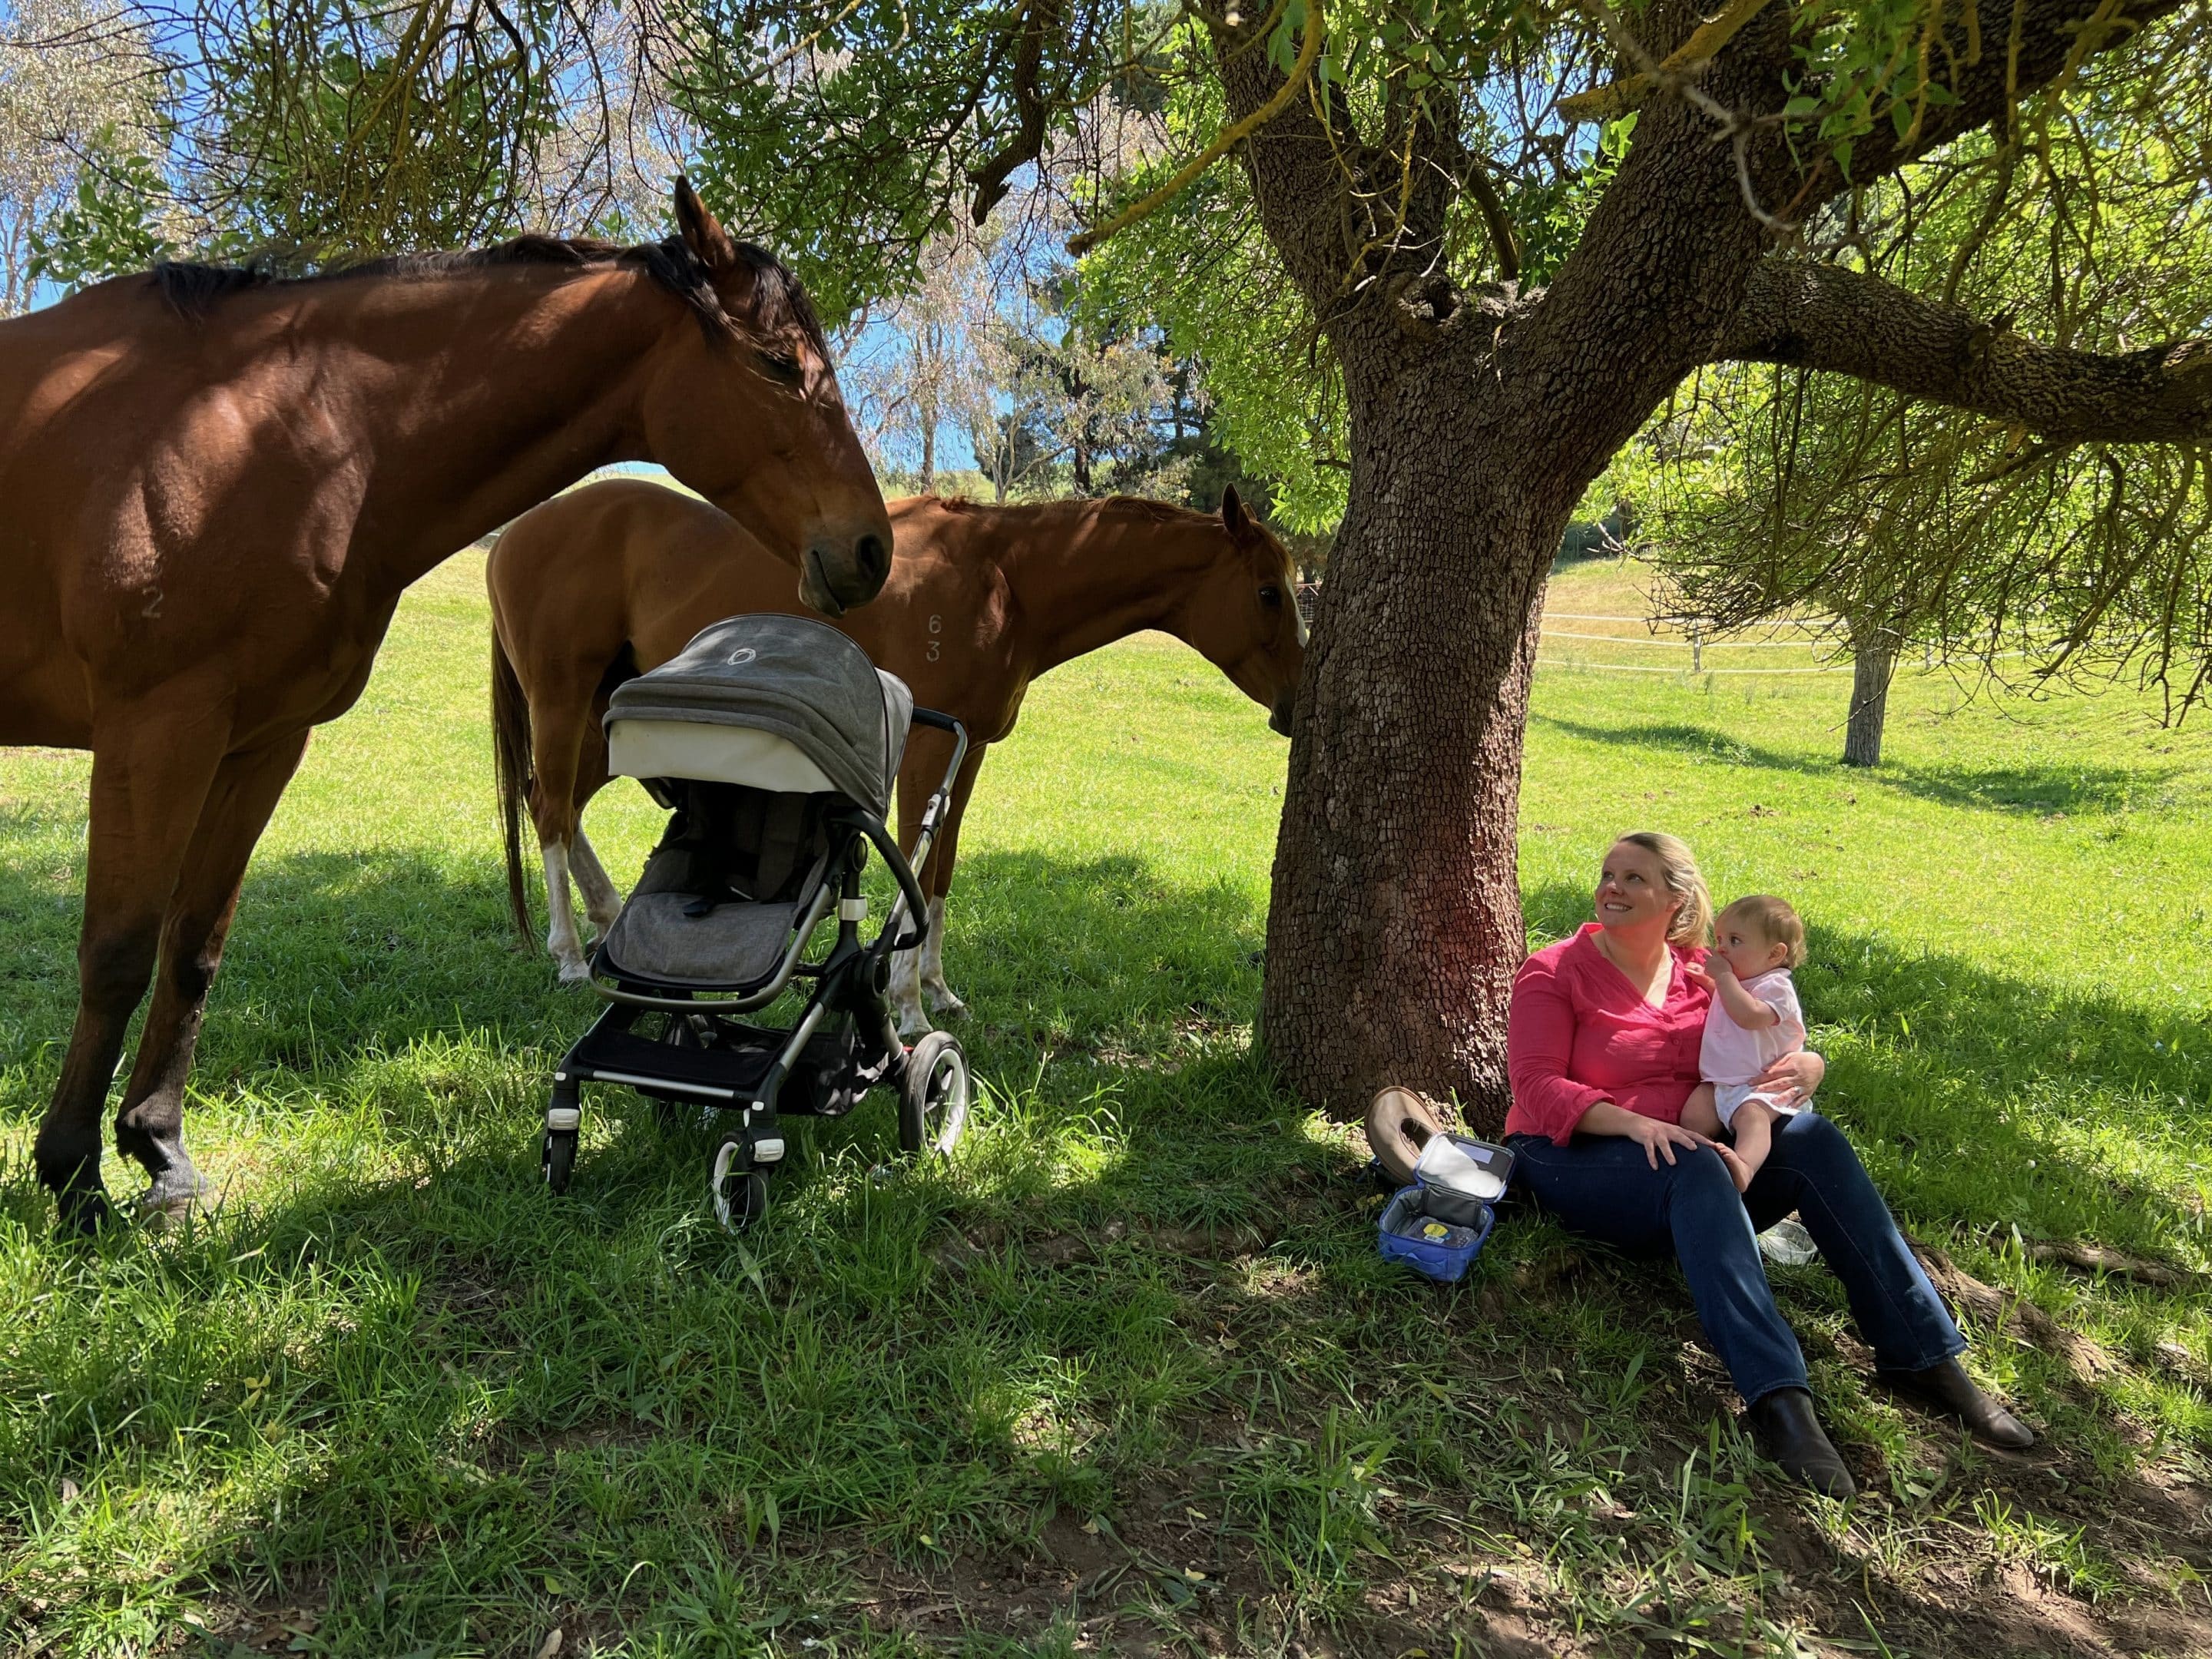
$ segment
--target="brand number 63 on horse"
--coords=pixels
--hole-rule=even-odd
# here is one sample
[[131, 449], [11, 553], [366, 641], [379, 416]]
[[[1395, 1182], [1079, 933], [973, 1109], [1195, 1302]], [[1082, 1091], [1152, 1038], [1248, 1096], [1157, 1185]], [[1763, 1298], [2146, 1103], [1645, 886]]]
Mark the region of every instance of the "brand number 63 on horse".
[[[655, 1102], [669, 1121], [713, 1120], [723, 1129], [711, 1173], [713, 1204], [725, 1227], [744, 1228], [766, 1208], [766, 1176], [786, 1155], [786, 1115], [842, 1115], [879, 1085], [898, 1091], [901, 1150], [909, 1154], [949, 1152], [963, 1132], [970, 1099], [969, 1072], [957, 1041], [933, 1031], [907, 1048], [899, 1036], [888, 994], [892, 953], [920, 944], [929, 911], [917, 876], [938, 838], [969, 744], [960, 721], [914, 704], [909, 689], [838, 630], [799, 617], [763, 615], [731, 617], [702, 629], [676, 658], [615, 690], [604, 721], [611, 773], [635, 777], [672, 816], [632, 894], [591, 958], [591, 981], [609, 1006], [555, 1071], [541, 1150], [544, 1179], [556, 1194], [568, 1188], [576, 1157], [585, 1083], [628, 1085]], [[952, 736], [951, 761], [927, 805], [908, 860], [885, 822], [910, 726], [919, 723]], [[860, 880], [871, 847], [884, 859], [898, 890], [881, 927], [863, 942], [869, 907]], [[788, 1028], [748, 1022], [798, 985], [811, 987]], [[817, 960], [808, 951], [835, 909], [835, 939]]]

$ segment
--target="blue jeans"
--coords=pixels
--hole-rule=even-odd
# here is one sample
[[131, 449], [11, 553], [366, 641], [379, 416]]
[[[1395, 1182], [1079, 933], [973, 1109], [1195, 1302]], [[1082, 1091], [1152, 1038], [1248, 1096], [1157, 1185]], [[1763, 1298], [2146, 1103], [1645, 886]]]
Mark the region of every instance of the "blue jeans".
[[1808, 1387], [1804, 1358], [1773, 1299], [1754, 1234], [1796, 1210], [1830, 1268], [1842, 1282], [1858, 1329], [1883, 1369], [1920, 1370], [1960, 1352], [1966, 1345], [1842, 1132], [1819, 1114], [1807, 1111], [1776, 1120], [1771, 1153], [1746, 1194], [1739, 1194], [1722, 1160], [1710, 1149], [1674, 1147], [1676, 1164], [1650, 1170], [1643, 1147], [1624, 1138], [1578, 1135], [1564, 1149], [1539, 1136], [1515, 1135], [1516, 1176], [1569, 1230], [1637, 1256], [1674, 1256], [1681, 1265], [1705, 1331], [1747, 1404], [1779, 1389]]

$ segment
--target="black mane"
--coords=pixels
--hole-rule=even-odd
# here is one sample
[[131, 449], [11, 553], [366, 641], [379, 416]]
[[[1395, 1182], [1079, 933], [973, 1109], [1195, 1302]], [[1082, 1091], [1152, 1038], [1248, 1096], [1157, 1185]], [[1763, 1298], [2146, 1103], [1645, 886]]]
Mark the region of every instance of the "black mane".
[[563, 266], [579, 270], [611, 265], [639, 267], [688, 305], [713, 338], [744, 331], [769, 338], [796, 327], [824, 357], [830, 349], [811, 301], [795, 276], [767, 250], [747, 241], [734, 244], [738, 257], [754, 276], [752, 317], [742, 323], [727, 313], [707, 268], [680, 235], [658, 242], [628, 246], [592, 239], [527, 234], [483, 249], [369, 258], [304, 276], [283, 276], [263, 266], [228, 266], [187, 262], [161, 261], [149, 275], [149, 283], [180, 315], [196, 318], [229, 296], [246, 290], [371, 279], [425, 280], [463, 271], [519, 264]]

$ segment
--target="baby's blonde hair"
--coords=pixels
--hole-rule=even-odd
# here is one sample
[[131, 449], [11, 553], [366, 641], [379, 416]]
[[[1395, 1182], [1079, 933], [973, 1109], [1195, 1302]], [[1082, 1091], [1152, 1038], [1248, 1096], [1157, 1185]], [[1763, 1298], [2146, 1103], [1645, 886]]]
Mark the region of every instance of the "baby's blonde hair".
[[1794, 969], [1802, 964], [1805, 956], [1805, 930], [1800, 916], [1786, 901], [1771, 895], [1751, 895], [1733, 901], [1720, 913], [1719, 922], [1725, 925], [1732, 917], [1755, 931], [1770, 946], [1779, 943], [1786, 948], [1784, 966]]
[[1616, 844], [1626, 842], [1651, 854], [1659, 860], [1668, 892], [1681, 902], [1666, 936], [1669, 944], [1699, 947], [1709, 943], [1712, 911], [1710, 892], [1687, 843], [1665, 832], [1636, 831], [1618, 836]]

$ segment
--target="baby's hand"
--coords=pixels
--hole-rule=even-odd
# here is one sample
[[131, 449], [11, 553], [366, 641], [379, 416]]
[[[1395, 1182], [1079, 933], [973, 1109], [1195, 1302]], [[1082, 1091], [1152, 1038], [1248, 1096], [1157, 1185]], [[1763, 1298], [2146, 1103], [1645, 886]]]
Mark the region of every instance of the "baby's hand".
[[1717, 989], [1713, 977], [1705, 967], [1696, 963], [1684, 963], [1683, 969], [1684, 976], [1692, 982], [1711, 992]]
[[1705, 965], [1709, 975], [1735, 977], [1732, 961], [1717, 951], [1708, 954]]

